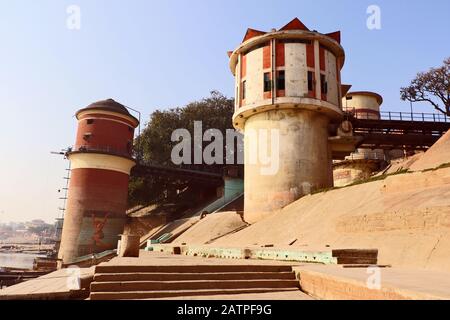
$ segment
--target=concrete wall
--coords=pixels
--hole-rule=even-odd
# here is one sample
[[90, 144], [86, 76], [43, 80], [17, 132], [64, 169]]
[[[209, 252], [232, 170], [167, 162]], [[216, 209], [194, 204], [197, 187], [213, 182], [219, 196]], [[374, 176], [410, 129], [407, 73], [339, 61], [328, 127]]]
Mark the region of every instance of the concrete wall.
[[236, 76], [235, 77], [235, 102], [234, 100], [235, 106], [235, 113], [240, 108], [241, 100], [241, 88], [240, 84], [241, 80], [241, 71], [240, 73], [241, 67], [241, 56], [239, 56], [237, 66], [236, 64], [235, 72]]
[[[329, 187], [332, 182], [332, 174], [330, 154], [328, 142], [327, 117], [318, 113], [306, 110], [285, 110], [283, 111], [270, 111], [252, 116], [246, 121], [245, 134], [245, 218], [247, 222], [252, 223], [298, 199], [302, 196], [318, 189]], [[259, 161], [251, 164], [252, 149], [250, 145], [253, 137], [248, 134], [252, 131], [260, 129], [276, 129], [280, 131], [279, 156], [275, 158], [279, 161], [279, 170], [273, 175], [262, 175], [262, 168], [269, 167]]]
[[286, 67], [285, 65], [286, 89], [286, 96], [291, 97], [304, 97], [308, 92], [307, 76], [306, 55], [306, 45], [301, 43], [285, 43], [285, 59]]
[[325, 54], [326, 68], [325, 72], [326, 76], [326, 80], [328, 85], [327, 102], [328, 101], [336, 105], [339, 105], [339, 99], [337, 67], [337, 62], [336, 58], [332, 53], [325, 49]]
[[247, 59], [246, 70], [246, 77], [241, 79], [246, 81], [246, 91], [245, 104], [250, 105], [259, 102], [264, 99], [263, 98], [263, 48], [259, 48], [248, 53], [246, 59]]
[[356, 181], [361, 180], [365, 180], [371, 177], [372, 173], [380, 167], [374, 162], [362, 161], [354, 161], [352, 162], [343, 163], [335, 168], [333, 172], [334, 182], [334, 187], [341, 187], [346, 186]]

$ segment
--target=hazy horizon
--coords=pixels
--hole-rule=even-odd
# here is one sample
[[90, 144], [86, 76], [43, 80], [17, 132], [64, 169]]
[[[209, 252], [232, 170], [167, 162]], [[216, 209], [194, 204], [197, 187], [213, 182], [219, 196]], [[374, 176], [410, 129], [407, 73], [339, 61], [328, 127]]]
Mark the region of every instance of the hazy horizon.
[[[52, 224], [60, 215], [58, 207], [62, 205], [57, 191], [63, 187], [65, 173], [68, 163], [60, 156], [49, 154], [74, 144], [76, 126], [75, 111], [96, 101], [111, 98], [141, 111], [144, 126], [153, 110], [182, 106], [192, 101], [208, 96], [211, 90], [217, 90], [230, 97], [234, 96], [234, 79], [229, 69], [227, 51], [237, 48], [248, 27], [266, 31], [281, 27], [297, 16], [309, 28], [325, 33], [341, 30], [346, 59], [342, 74], [342, 83], [353, 85], [352, 91], [375, 91], [384, 97], [383, 110], [410, 112], [410, 103], [400, 101], [399, 88], [408, 85], [417, 72], [441, 65], [444, 59], [450, 56], [450, 46], [447, 33], [450, 28], [450, 2], [443, 0], [430, 2], [373, 0], [313, 1], [208, 1], [204, 0], [178, 1], [157, 1], [81, 0], [65, 1], [0, 0], [0, 36], [2, 40], [0, 80], [0, 97], [3, 120], [0, 134], [0, 223], [29, 221], [37, 218]], [[367, 9], [372, 4], [381, 8], [381, 30], [367, 29]], [[77, 5], [81, 11], [81, 25], [79, 31], [67, 28], [67, 7]], [[435, 112], [431, 106], [414, 104], [416, 112]]]

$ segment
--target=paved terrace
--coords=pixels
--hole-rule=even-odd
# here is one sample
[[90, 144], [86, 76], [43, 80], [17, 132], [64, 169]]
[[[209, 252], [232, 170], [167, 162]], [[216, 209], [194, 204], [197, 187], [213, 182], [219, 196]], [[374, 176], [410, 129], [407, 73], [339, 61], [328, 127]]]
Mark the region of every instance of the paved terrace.
[[[303, 291], [295, 291], [225, 295], [215, 295], [167, 298], [164, 299], [221, 300], [233, 299], [244, 300], [308, 300], [313, 298], [324, 299], [450, 299], [450, 274], [441, 272], [423, 270], [392, 268], [379, 268], [381, 289], [368, 289], [367, 280], [372, 274], [364, 267], [353, 268], [337, 265], [326, 265], [277, 261], [205, 258], [180, 255], [173, 255], [166, 253], [140, 251], [140, 258], [121, 258], [117, 257], [100, 265], [105, 266], [117, 267], [130, 266], [142, 267], [151, 266], [208, 266], [212, 265], [235, 266], [291, 266], [300, 280], [300, 284]], [[45, 276], [4, 289], [0, 291], [0, 299], [78, 299], [86, 297], [86, 292], [72, 291], [67, 288], [67, 281], [68, 275], [66, 270], [60, 270]], [[92, 280], [94, 268], [81, 269], [82, 283], [84, 287]]]
[[172, 255], [165, 253], [141, 251], [140, 258], [115, 258], [102, 265], [136, 265], [140, 266], [153, 265], [165, 265], [170, 266], [193, 265], [291, 265], [300, 280], [301, 288], [310, 295], [301, 292], [295, 293], [289, 292], [274, 294], [263, 293], [228, 297], [224, 295], [187, 297], [182, 299], [247, 299], [252, 300], [265, 299], [274, 300], [311, 299], [311, 297], [322, 299], [415, 299], [423, 300], [430, 299], [441, 299], [450, 300], [450, 274], [445, 272], [400, 268], [379, 268], [381, 289], [369, 289], [367, 283], [369, 278], [372, 274], [367, 267], [350, 267], [339, 265], [328, 265], [271, 260], [229, 259], [205, 258], [180, 255]]
[[[63, 269], [32, 280], [28, 281], [0, 290], [0, 300], [53, 300], [60, 299], [64, 300], [73, 299], [82, 299], [87, 297], [90, 293], [82, 289], [78, 290], [72, 289], [68, 286], [69, 278], [74, 274], [66, 269]], [[87, 288], [92, 280], [94, 273], [94, 267], [89, 268], [83, 268], [79, 269], [80, 281], [80, 288]]]

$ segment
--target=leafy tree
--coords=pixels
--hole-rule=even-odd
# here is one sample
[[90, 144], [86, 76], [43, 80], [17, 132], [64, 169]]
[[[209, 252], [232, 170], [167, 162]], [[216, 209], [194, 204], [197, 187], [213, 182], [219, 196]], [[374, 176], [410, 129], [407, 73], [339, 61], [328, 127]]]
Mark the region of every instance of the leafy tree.
[[[202, 121], [203, 131], [210, 129], [219, 129], [225, 137], [227, 129], [232, 129], [232, 117], [234, 110], [234, 101], [217, 91], [212, 91], [210, 96], [199, 101], [195, 101], [183, 107], [179, 107], [166, 110], [158, 110], [152, 113], [148, 122], [135, 144], [136, 146], [140, 146], [139, 157], [143, 164], [147, 164], [171, 167], [175, 167], [171, 159], [171, 155], [173, 147], [180, 142], [171, 142], [172, 132], [177, 129], [186, 129], [190, 132], [192, 139], [194, 136], [194, 121]], [[175, 194], [175, 189], [182, 189], [188, 186], [186, 182], [174, 180], [173, 178], [161, 176], [141, 177], [132, 175], [130, 183], [129, 192], [130, 206], [134, 206], [140, 204], [158, 203], [168, 198], [168, 195]], [[221, 172], [223, 165], [218, 165], [208, 166], [203, 164], [189, 166], [190, 169], [203, 170]], [[224, 150], [224, 158], [226, 154], [226, 150]]]
[[174, 166], [171, 160], [171, 153], [173, 148], [178, 142], [171, 142], [172, 132], [177, 129], [186, 129], [190, 132], [192, 139], [194, 136], [194, 121], [202, 121], [203, 131], [210, 129], [219, 129], [225, 137], [226, 129], [232, 129], [232, 118], [234, 107], [234, 102], [217, 91], [212, 91], [210, 97], [190, 103], [184, 107], [180, 107], [162, 111], [158, 110], [151, 115], [150, 119], [135, 145], [140, 145], [141, 151], [141, 158], [144, 163], [166, 166]]
[[401, 98], [403, 101], [407, 100], [413, 102], [427, 102], [433, 105], [434, 108], [448, 116], [450, 116], [450, 58], [447, 58], [444, 62], [443, 66], [436, 68], [432, 68], [427, 72], [422, 72], [418, 73], [415, 79], [411, 82], [410, 86], [401, 88]]

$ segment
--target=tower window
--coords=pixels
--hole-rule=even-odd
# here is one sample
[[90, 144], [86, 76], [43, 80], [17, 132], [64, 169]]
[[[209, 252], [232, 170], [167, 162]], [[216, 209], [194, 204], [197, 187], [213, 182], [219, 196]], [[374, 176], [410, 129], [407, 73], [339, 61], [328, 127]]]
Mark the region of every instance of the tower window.
[[314, 73], [312, 71], [308, 71], [308, 91], [314, 91]]
[[326, 79], [326, 76], [322, 74], [321, 75], [320, 79], [321, 81], [321, 90], [322, 94], [327, 94], [328, 92], [328, 87]]
[[246, 98], [246, 81], [245, 79], [242, 83], [242, 100], [245, 100]]
[[279, 70], [277, 76], [277, 90], [285, 90], [285, 71], [283, 70]]
[[264, 92], [270, 92], [272, 88], [271, 84], [270, 73], [264, 73]]
[[87, 124], [90, 125], [94, 123], [94, 119], [87, 119]]
[[83, 140], [88, 141], [89, 141], [92, 135], [92, 133], [85, 133], [83, 136]]

